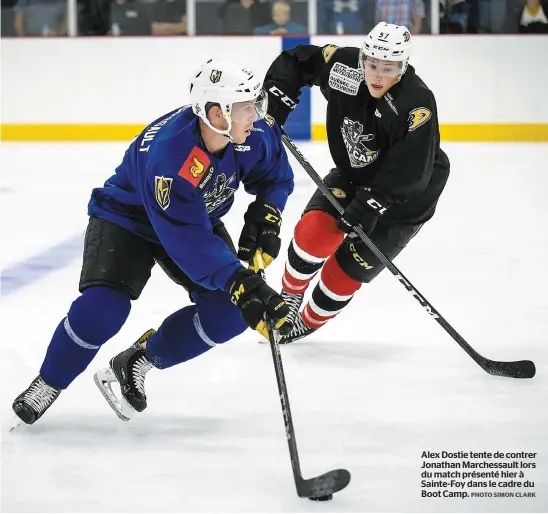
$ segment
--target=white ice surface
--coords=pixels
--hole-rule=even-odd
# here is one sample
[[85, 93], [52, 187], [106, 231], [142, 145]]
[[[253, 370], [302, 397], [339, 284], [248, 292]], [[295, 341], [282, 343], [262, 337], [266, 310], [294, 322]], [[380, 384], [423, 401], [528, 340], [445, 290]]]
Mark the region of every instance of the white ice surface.
[[[93, 383], [91, 374], [145, 331], [188, 302], [187, 295], [157, 269], [122, 330], [36, 425], [7, 433], [5, 428], [12, 400], [36, 376], [52, 333], [76, 296], [82, 256], [77, 254], [70, 264], [2, 298], [0, 352], [2, 434], [1, 511], [92, 512], [548, 512], [548, 228], [548, 146], [517, 144], [445, 144], [453, 170], [436, 215], [394, 263], [467, 340], [483, 355], [500, 360], [533, 359], [537, 366], [537, 377], [528, 381], [493, 377], [482, 371], [387, 271], [363, 289], [340, 316], [310, 338], [282, 349], [303, 473], [307, 478], [341, 466], [352, 471], [352, 483], [329, 503], [310, 502], [295, 495], [270, 351], [251, 331], [197, 359], [165, 371], [153, 371], [147, 376], [148, 410], [124, 424], [111, 411]], [[91, 187], [102, 184], [120, 160], [125, 146], [116, 144], [33, 145], [2, 145], [0, 263], [5, 270], [84, 232], [87, 221], [86, 208]], [[535, 482], [536, 498], [420, 499], [421, 451], [537, 451], [536, 469], [526, 474]], [[282, 233], [285, 252], [293, 227], [315, 187], [295, 162], [296, 190], [286, 208]], [[325, 143], [299, 144], [323, 176], [332, 164]], [[250, 198], [240, 189], [236, 205], [225, 221], [237, 241], [243, 213]], [[268, 279], [279, 288], [284, 253], [268, 271]]]

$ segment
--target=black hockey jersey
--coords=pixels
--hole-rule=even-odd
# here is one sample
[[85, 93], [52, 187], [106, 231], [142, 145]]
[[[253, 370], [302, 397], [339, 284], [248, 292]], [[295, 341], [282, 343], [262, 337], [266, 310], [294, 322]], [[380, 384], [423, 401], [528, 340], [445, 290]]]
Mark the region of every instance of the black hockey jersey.
[[278, 97], [285, 95], [297, 102], [302, 87], [318, 85], [327, 101], [326, 123], [329, 148], [336, 167], [349, 173], [354, 184], [371, 187], [372, 191], [391, 205], [383, 219], [412, 223], [426, 221], [433, 215], [436, 204], [449, 175], [449, 160], [441, 149], [436, 103], [433, 94], [410, 66], [400, 80], [380, 100], [371, 96], [359, 68], [359, 48], [350, 47], [302, 45], [282, 52], [271, 65], [265, 79], [265, 88], [272, 95], [272, 85]]

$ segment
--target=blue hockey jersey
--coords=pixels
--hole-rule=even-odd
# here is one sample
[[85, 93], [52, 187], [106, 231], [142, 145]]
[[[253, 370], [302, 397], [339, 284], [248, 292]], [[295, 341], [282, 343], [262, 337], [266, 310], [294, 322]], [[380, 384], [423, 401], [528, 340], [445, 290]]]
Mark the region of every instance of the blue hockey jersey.
[[129, 146], [120, 165], [102, 187], [94, 189], [88, 207], [88, 214], [114, 223], [152, 242], [163, 246], [169, 255], [193, 281], [209, 289], [223, 289], [231, 275], [242, 265], [222, 239], [213, 233], [213, 227], [233, 204], [235, 192], [241, 183], [247, 192], [270, 201], [282, 210], [293, 189], [293, 173], [282, 144], [279, 128], [262, 120], [255, 122], [251, 134], [242, 145], [229, 143], [222, 156], [217, 157], [208, 152], [200, 142], [198, 117], [186, 106], [167, 114], [150, 124]]

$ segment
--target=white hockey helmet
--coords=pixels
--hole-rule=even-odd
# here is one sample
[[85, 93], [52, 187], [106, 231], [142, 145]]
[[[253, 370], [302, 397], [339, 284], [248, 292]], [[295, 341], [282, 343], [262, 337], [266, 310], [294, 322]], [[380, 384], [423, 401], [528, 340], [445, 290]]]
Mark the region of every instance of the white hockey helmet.
[[396, 70], [398, 75], [403, 75], [406, 71], [411, 53], [412, 44], [410, 31], [405, 26], [390, 24], [384, 22], [380, 22], [368, 33], [361, 47], [359, 64], [362, 71], [367, 57], [371, 57], [380, 60], [397, 62], [399, 65]]
[[[189, 90], [190, 102], [194, 113], [202, 119], [206, 125], [216, 132], [230, 138], [230, 133], [233, 122], [261, 119], [267, 114], [267, 96], [262, 87], [262, 81], [256, 73], [238, 64], [228, 61], [210, 59], [195, 72], [189, 82]], [[206, 104], [213, 103], [219, 105], [228, 124], [228, 128], [224, 131], [213, 127], [207, 117]]]

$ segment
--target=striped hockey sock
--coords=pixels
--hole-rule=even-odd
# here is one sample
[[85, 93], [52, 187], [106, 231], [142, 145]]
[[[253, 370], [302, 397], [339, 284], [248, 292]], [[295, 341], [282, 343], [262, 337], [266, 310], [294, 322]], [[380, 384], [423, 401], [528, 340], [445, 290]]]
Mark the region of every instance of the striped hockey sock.
[[335, 317], [351, 300], [355, 292], [361, 287], [361, 283], [350, 278], [340, 267], [334, 255], [332, 255], [327, 261], [323, 267], [320, 280], [314, 289], [312, 297], [305, 307], [302, 316], [303, 321], [309, 328], [316, 329], [320, 328], [329, 320]]
[[305, 292], [311, 280], [320, 269], [327, 257], [333, 253], [343, 240], [344, 234], [337, 228], [335, 218], [321, 211], [310, 211], [303, 216], [295, 228], [294, 237], [290, 244], [282, 282], [283, 290], [292, 294], [300, 294]]

